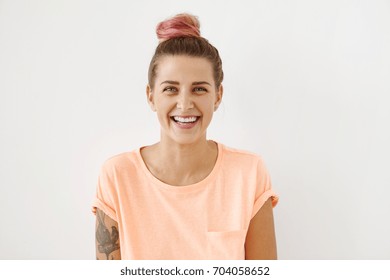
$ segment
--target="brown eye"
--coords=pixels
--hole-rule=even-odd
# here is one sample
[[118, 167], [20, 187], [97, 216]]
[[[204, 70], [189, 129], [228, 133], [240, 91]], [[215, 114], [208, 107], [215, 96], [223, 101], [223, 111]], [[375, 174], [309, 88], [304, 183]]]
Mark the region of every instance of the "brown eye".
[[194, 87], [194, 92], [198, 93], [199, 94], [208, 92], [207, 91], [205, 88], [201, 87], [196, 87], [195, 89]]
[[177, 89], [175, 87], [167, 86], [169, 87], [165, 87], [163, 90], [163, 92], [169, 93], [173, 93], [177, 92]]

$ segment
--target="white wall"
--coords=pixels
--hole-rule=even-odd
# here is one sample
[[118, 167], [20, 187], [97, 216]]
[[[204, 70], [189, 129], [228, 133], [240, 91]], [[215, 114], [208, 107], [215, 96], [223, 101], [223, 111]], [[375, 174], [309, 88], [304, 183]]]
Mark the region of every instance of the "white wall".
[[224, 63], [225, 79], [224, 101], [209, 130], [209, 137], [234, 147], [253, 151], [262, 155], [270, 171], [275, 189], [280, 196], [280, 203], [274, 210], [280, 259], [390, 259], [390, 253], [390, 178], [389, 165], [390, 151], [389, 114], [390, 74], [390, 1], [310, 1], [198, 1], [126, 1], [90, 0], [56, 1], [0, 0], [0, 211], [1, 215], [0, 259], [94, 259], [94, 218], [90, 209], [100, 166], [107, 157], [158, 141], [159, 127], [156, 117], [146, 105], [145, 92], [148, 65], [157, 42], [154, 33], [155, 25], [160, 21], [179, 12], [190, 12], [199, 16], [203, 33], [220, 51]]

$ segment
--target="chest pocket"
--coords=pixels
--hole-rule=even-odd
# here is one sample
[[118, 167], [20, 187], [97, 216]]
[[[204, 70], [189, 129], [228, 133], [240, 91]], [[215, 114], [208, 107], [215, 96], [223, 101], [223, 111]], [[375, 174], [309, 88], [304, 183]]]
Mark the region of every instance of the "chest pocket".
[[209, 259], [220, 260], [234, 260], [245, 259], [245, 248], [244, 246], [247, 232], [244, 228], [243, 230], [227, 231], [211, 231], [207, 232], [207, 251]]

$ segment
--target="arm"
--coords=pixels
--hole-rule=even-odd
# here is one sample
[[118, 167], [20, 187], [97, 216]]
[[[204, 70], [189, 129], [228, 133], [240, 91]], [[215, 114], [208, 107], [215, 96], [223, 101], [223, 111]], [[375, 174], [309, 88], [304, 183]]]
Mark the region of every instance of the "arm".
[[96, 260], [121, 260], [120, 248], [118, 227], [118, 223], [105, 214], [102, 210], [96, 208]]
[[277, 259], [276, 240], [275, 236], [273, 215], [271, 198], [269, 198], [257, 213], [252, 219], [249, 226], [246, 238], [245, 247], [245, 259], [249, 260], [258, 259]]

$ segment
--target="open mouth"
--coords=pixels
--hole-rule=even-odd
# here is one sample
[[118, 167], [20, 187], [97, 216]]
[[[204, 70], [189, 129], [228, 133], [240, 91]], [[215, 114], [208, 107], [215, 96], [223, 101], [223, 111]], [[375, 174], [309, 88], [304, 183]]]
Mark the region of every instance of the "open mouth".
[[177, 123], [182, 124], [192, 124], [198, 121], [200, 117], [198, 116], [184, 117], [176, 116], [172, 116], [171, 119]]

